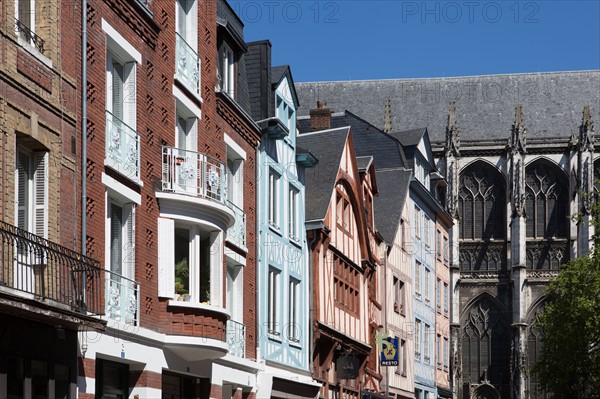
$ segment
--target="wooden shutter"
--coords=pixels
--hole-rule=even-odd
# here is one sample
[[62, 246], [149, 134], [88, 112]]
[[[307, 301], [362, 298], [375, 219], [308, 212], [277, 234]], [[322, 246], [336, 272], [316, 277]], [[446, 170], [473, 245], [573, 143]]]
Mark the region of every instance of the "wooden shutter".
[[44, 238], [48, 238], [48, 222], [47, 218], [48, 202], [48, 152], [36, 152], [33, 154], [34, 162], [34, 186], [33, 190], [34, 198], [34, 233], [39, 236]]
[[111, 202], [110, 207], [110, 270], [114, 273], [121, 275], [123, 274], [122, 266], [123, 252], [123, 209]]
[[158, 251], [159, 273], [158, 296], [165, 298], [173, 298], [175, 293], [174, 288], [175, 282], [174, 278], [175, 268], [174, 261], [175, 257], [174, 220], [163, 218], [158, 218]]
[[129, 62], [123, 66], [123, 116], [122, 120], [130, 127], [135, 130], [136, 128], [136, 62]]
[[17, 154], [16, 180], [17, 184], [17, 202], [16, 206], [17, 212], [16, 211], [17, 227], [25, 230], [29, 230], [29, 213], [28, 209], [29, 195], [30, 158], [27, 154], [19, 151]]
[[124, 276], [135, 281], [135, 205], [129, 204], [123, 208], [124, 215], [123, 213], [124, 224], [123, 235], [125, 239], [123, 250], [123, 272]]

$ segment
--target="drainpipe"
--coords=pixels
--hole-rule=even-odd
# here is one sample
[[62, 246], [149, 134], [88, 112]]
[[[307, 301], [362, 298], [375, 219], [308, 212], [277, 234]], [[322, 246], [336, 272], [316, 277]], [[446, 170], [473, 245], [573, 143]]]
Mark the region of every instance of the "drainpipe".
[[87, 0], [82, 0], [82, 84], [82, 156], [82, 183], [81, 187], [82, 191], [82, 199], [81, 210], [82, 214], [81, 219], [82, 223], [81, 232], [81, 251], [82, 255], [86, 256], [86, 239], [87, 231], [86, 227], [87, 221], [86, 209], [87, 195], [86, 167], [87, 161]]
[[[309, 315], [308, 319], [309, 323], [308, 335], [309, 341], [308, 353], [309, 359], [309, 370], [312, 376], [313, 372], [313, 367], [314, 367], [312, 354], [313, 352], [313, 333], [312, 329], [313, 325], [313, 292], [311, 291], [315, 289], [313, 282], [313, 274], [312, 253], [312, 249], [317, 240], [318, 234], [317, 236], [316, 230], [313, 230], [313, 235], [311, 239], [308, 243], [308, 257], [307, 261], [308, 265], [308, 286], [313, 288], [309, 292]], [[304, 197], [304, 205], [305, 203], [305, 195]]]
[[260, 324], [260, 303], [258, 303], [260, 283], [260, 273], [262, 259], [261, 258], [262, 252], [260, 246], [262, 245], [261, 234], [260, 204], [262, 185], [260, 178], [261, 164], [262, 160], [260, 152], [261, 151], [262, 141], [260, 141], [255, 152], [255, 159], [258, 160], [258, 164], [255, 168], [255, 180], [258, 184], [258, 188], [255, 197], [255, 208], [256, 212], [255, 219], [255, 238], [260, 245], [255, 245], [257, 252], [256, 257], [258, 260], [255, 264], [256, 269], [255, 276], [255, 302], [257, 305], [255, 311], [255, 337], [258, 338], [255, 345], [256, 351], [256, 358], [257, 362], [261, 362], [260, 346], [260, 342], [262, 338], [262, 332]]

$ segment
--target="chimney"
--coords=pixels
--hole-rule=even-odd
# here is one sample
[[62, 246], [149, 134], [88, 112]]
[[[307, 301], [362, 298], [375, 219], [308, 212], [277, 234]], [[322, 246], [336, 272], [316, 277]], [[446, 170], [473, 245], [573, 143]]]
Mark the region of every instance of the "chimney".
[[310, 130], [311, 132], [330, 129], [331, 127], [331, 111], [329, 108], [325, 108], [325, 102], [321, 100], [317, 100], [317, 109], [310, 109]]

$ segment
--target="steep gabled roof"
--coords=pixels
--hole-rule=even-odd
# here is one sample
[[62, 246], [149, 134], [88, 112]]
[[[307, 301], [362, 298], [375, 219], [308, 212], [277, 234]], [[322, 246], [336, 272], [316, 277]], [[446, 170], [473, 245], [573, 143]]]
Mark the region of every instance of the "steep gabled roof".
[[412, 174], [411, 170], [397, 168], [393, 169], [376, 170], [376, 177], [379, 191], [379, 195], [374, 198], [374, 210], [375, 226], [385, 241], [390, 244], [394, 242], [395, 237], [401, 221], [402, 212], [408, 193]]
[[[349, 111], [331, 114], [331, 128], [335, 128], [343, 126], [350, 126], [352, 129], [352, 134], [355, 150], [357, 156], [373, 156], [376, 169], [382, 169], [403, 167], [407, 167], [406, 157], [402, 146], [398, 144], [398, 141], [363, 119]], [[298, 127], [301, 133], [310, 132], [310, 119], [307, 117], [298, 118]]]
[[297, 145], [317, 157], [319, 161], [317, 165], [310, 169], [306, 170], [305, 176], [306, 198], [305, 202], [306, 222], [317, 221], [324, 220], [328, 209], [332, 193], [334, 189], [343, 151], [351, 128], [347, 126], [339, 128], [303, 134], [297, 137]]

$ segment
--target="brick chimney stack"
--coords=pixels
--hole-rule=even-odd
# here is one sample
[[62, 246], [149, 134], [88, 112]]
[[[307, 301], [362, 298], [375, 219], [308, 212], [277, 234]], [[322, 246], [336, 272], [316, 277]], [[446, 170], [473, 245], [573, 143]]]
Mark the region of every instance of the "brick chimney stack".
[[316, 131], [331, 129], [331, 111], [329, 108], [325, 108], [325, 102], [321, 100], [317, 100], [317, 109], [310, 109], [310, 132]]

